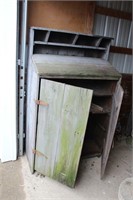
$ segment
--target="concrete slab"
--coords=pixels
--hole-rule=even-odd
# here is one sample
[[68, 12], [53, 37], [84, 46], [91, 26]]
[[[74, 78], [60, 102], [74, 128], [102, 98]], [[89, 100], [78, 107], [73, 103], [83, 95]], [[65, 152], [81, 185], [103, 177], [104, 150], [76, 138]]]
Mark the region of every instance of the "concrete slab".
[[124, 180], [120, 185], [118, 194], [119, 200], [133, 200], [133, 178], [128, 178]]
[[[0, 187], [1, 191], [1, 195], [0, 199], [3, 200], [64, 200], [118, 200], [118, 194], [119, 188], [121, 184], [125, 179], [129, 177], [133, 177], [132, 170], [132, 146], [124, 141], [123, 142], [119, 142], [111, 152], [110, 158], [108, 164], [105, 176], [103, 180], [100, 180], [100, 158], [93, 158], [84, 160], [81, 162], [77, 179], [75, 188], [72, 189], [53, 180], [47, 177], [42, 176], [36, 172], [35, 174], [31, 174], [29, 168], [27, 160], [25, 156], [15, 162], [0, 164], [0, 173], [2, 173], [2, 180]], [[123, 200], [128, 200], [127, 198]]]
[[23, 190], [24, 183], [23, 179], [22, 170], [22, 164], [21, 159], [18, 159], [17, 161], [2, 163], [0, 163], [0, 200], [24, 200], [26, 196]]

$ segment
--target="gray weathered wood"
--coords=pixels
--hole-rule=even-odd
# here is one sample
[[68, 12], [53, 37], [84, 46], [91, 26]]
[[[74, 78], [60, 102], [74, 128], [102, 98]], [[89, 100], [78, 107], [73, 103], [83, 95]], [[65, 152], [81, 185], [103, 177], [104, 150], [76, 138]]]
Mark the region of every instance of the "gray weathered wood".
[[76, 34], [72, 42], [73, 45], [77, 43], [76, 42], [79, 36], [80, 35]]
[[46, 42], [48, 42], [50, 34], [50, 32], [49, 30], [46, 34], [45, 41]]
[[41, 173], [50, 177], [53, 177], [54, 164], [55, 160], [56, 152], [58, 137], [60, 129], [61, 117], [62, 105], [63, 101], [64, 89], [64, 84], [54, 82], [42, 79], [41, 81], [40, 96], [40, 100], [42, 101], [46, 101], [48, 104], [48, 106], [39, 106], [38, 122], [37, 131], [37, 137], [36, 150], [40, 152], [44, 155], [44, 156], [36, 154], [35, 161], [35, 170]]
[[122, 87], [121, 87], [119, 82], [118, 82], [115, 93], [113, 98], [113, 102], [112, 106], [110, 119], [108, 131], [106, 140], [102, 156], [101, 165], [101, 178], [103, 177], [106, 167], [110, 151], [114, 135], [117, 123], [118, 118], [121, 105], [123, 96], [123, 91]]
[[93, 79], [112, 80], [118, 80], [121, 76], [111, 65], [110, 63], [104, 60], [96, 58], [91, 58], [75, 57], [69, 56], [49, 55], [39, 55], [35, 54], [37, 55], [33, 55], [32, 59], [34, 64], [35, 64], [36, 71], [40, 76], [56, 78], [63, 78], [88, 79]]
[[78, 48], [88, 49], [99, 50], [104, 50], [105, 52], [106, 48], [102, 47], [89, 46], [81, 45], [67, 44], [63, 43], [65, 44], [62, 43], [48, 42], [39, 41], [35, 41], [34, 44], [46, 45], [55, 46], [69, 47]]
[[34, 155], [32, 151], [33, 148], [35, 148], [35, 144], [36, 126], [37, 106], [35, 103], [35, 101], [33, 100], [38, 98], [39, 79], [39, 78], [34, 69], [33, 64], [31, 59], [33, 52], [33, 44], [34, 32], [31, 28], [30, 33], [30, 39], [29, 37], [30, 42], [31, 46], [30, 44], [28, 63], [27, 86], [27, 97], [26, 106], [27, 110], [26, 115], [26, 155], [29, 162], [29, 164], [32, 174], [34, 171]]
[[[34, 37], [34, 43], [33, 50], [34, 54], [47, 54], [75, 56], [80, 57], [78, 56], [88, 57], [92, 57], [103, 58], [107, 60], [109, 52], [111, 40], [114, 38], [103, 36], [92, 35], [79, 33], [52, 29], [36, 27], [31, 27], [31, 31], [32, 29], [38, 37]], [[44, 41], [47, 36], [46, 32], [50, 32], [50, 36], [48, 40]]]
[[46, 31], [57, 32], [63, 33], [74, 34], [78, 35], [77, 34], [81, 36], [88, 36], [88, 38], [90, 37], [94, 38], [92, 37], [97, 37], [101, 38], [99, 37], [110, 39], [114, 39], [111, 37], [98, 35], [86, 34], [78, 32], [74, 32], [63, 30], [55, 29], [40, 27], [36, 27], [32, 26], [31, 29], [35, 31], [41, 30], [44, 31], [42, 30]]
[[38, 91], [39, 85], [39, 78], [37, 74], [35, 73], [34, 68], [31, 67], [31, 70], [29, 75], [30, 77], [30, 85], [29, 83], [28, 88], [29, 86], [28, 91], [29, 89], [28, 93], [29, 93], [27, 101], [27, 115], [26, 132], [26, 153], [29, 163], [32, 174], [34, 171], [34, 155], [32, 151], [35, 147], [36, 130], [37, 114], [37, 107], [38, 107], [36, 103], [35, 102], [36, 99], [38, 99], [38, 95], [39, 89]]
[[38, 123], [37, 132], [37, 136], [36, 151], [40, 153], [37, 153], [35, 159], [35, 170], [41, 173], [73, 187], [76, 179], [77, 172], [85, 133], [89, 112], [92, 96], [92, 90], [89, 90], [67, 85], [47, 80], [41, 80], [40, 100], [48, 102], [48, 106], [39, 106]]
[[79, 164], [84, 137], [89, 113], [92, 96], [92, 90], [89, 90], [76, 87], [67, 85], [65, 85], [64, 98], [62, 110], [61, 120], [61, 124], [59, 137], [57, 149], [56, 156], [54, 172], [54, 179], [55, 179], [71, 187], [73, 187], [75, 183]]

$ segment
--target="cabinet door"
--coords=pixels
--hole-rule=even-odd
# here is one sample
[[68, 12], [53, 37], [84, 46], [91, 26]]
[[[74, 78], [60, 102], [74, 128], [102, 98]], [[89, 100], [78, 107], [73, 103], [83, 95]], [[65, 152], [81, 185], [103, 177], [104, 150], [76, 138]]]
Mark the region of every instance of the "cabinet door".
[[39, 106], [38, 117], [37, 134], [35, 164], [35, 170], [43, 174], [59, 181], [73, 188], [75, 182], [82, 148], [88, 117], [91, 103], [92, 95], [92, 90], [85, 89], [64, 84], [43, 79], [41, 80], [40, 95], [40, 100], [46, 104]]
[[106, 167], [110, 151], [114, 135], [116, 127], [119, 114], [122, 101], [123, 95], [123, 90], [121, 86], [118, 81], [115, 93], [113, 99], [111, 114], [110, 119], [108, 131], [106, 140], [103, 152], [101, 164], [101, 178], [103, 177]]

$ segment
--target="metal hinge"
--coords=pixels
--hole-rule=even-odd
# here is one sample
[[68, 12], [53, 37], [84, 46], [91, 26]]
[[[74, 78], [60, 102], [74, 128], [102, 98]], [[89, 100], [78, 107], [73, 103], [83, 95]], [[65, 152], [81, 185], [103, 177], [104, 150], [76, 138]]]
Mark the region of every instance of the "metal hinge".
[[41, 100], [35, 100], [35, 103], [38, 105], [48, 106], [48, 103]]
[[37, 155], [38, 156], [42, 156], [46, 158], [47, 160], [48, 158], [48, 157], [39, 151], [35, 149], [32, 149], [32, 153]]

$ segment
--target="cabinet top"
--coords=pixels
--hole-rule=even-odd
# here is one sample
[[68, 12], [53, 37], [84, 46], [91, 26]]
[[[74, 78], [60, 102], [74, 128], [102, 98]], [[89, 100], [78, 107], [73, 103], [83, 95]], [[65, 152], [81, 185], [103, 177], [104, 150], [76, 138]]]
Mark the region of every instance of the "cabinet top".
[[40, 77], [50, 78], [79, 79], [92, 79], [111, 80], [117, 80], [121, 77], [120, 73], [116, 71], [108, 61], [102, 59], [96, 58], [81, 57], [71, 56], [52, 55], [48, 55], [44, 54], [45, 55], [38, 54], [34, 54], [32, 57], [32, 61], [34, 65], [34, 67], [36, 71]]
[[29, 46], [33, 54], [42, 54], [59, 55], [76, 56], [91, 57], [102, 58], [108, 60], [109, 51], [111, 42], [113, 38], [105, 36], [88, 34], [85, 34], [77, 32], [69, 32], [71, 31], [53, 29], [38, 27], [31, 27], [30, 31], [30, 35]]

